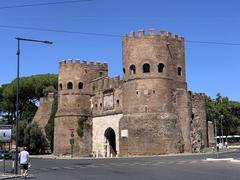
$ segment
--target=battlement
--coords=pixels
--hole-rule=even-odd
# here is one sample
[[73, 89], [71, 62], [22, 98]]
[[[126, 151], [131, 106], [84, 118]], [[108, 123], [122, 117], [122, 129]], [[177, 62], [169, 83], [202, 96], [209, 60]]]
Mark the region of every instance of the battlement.
[[94, 86], [94, 91], [102, 91], [108, 89], [117, 88], [122, 85], [122, 80], [120, 80], [120, 76], [115, 76], [117, 77], [108, 78], [110, 77], [103, 77], [97, 78], [91, 81], [91, 83], [90, 83], [93, 88]]
[[123, 36], [123, 39], [130, 39], [141, 38], [148, 37], [146, 38], [153, 37], [163, 37], [170, 38], [174, 40], [184, 41], [184, 37], [176, 35], [177, 34], [173, 34], [169, 32], [167, 32], [163, 30], [161, 30], [159, 34], [156, 33], [154, 29], [149, 29], [149, 34], [145, 34], [145, 31], [143, 29], [139, 29], [141, 30], [138, 30], [138, 34], [136, 35], [135, 36], [135, 32], [130, 32], [129, 37], [127, 34]]
[[69, 60], [63, 60], [59, 62], [59, 66], [75, 65], [77, 64], [78, 65], [86, 66], [91, 67], [107, 68], [108, 68], [108, 64], [106, 63], [96, 62], [96, 63], [92, 60], [91, 59], [89, 63], [87, 63], [87, 62], [84, 58], [81, 63], [80, 59], [76, 59], [75, 62], [76, 63], [74, 63], [72, 59], [67, 59]]

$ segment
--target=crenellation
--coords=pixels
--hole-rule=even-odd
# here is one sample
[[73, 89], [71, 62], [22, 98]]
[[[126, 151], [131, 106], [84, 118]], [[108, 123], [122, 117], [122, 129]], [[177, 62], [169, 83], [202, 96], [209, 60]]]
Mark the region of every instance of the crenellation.
[[129, 38], [130, 37], [131, 38], [135, 38], [135, 32], [130, 32]]
[[78, 64], [80, 64], [80, 59], [76, 59], [75, 63]]
[[60, 67], [61, 65], [65, 65], [66, 64], [66, 60], [63, 60], [59, 62]]
[[160, 30], [160, 36], [165, 36], [167, 32], [164, 30]]
[[72, 59], [68, 59], [67, 64], [73, 64]]
[[145, 33], [146, 32], [142, 29], [141, 29], [139, 30], [138, 31], [138, 37], [144, 37]]
[[91, 59], [89, 65], [94, 65], [94, 61], [92, 60]]
[[87, 65], [87, 62], [84, 58], [82, 61], [82, 65]]
[[149, 29], [149, 34], [150, 36], [154, 36], [155, 34], [155, 29]]

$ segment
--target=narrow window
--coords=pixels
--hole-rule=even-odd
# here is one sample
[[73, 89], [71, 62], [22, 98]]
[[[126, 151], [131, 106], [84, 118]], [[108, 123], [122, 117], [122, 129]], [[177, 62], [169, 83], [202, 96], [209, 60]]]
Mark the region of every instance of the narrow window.
[[81, 82], [79, 82], [78, 87], [79, 89], [83, 89], [83, 83]]
[[100, 78], [103, 74], [103, 72], [99, 72], [99, 73]]
[[130, 69], [130, 74], [133, 75], [131, 74], [136, 74], [136, 69], [135, 65], [131, 65], [129, 69]]
[[96, 86], [97, 85], [93, 84], [92, 89], [94, 92], [96, 90]]
[[143, 73], [149, 73], [150, 71], [150, 65], [146, 63], [143, 65]]
[[60, 82], [59, 87], [59, 89], [62, 90], [62, 84]]
[[73, 89], [73, 83], [72, 82], [68, 82], [67, 85], [67, 89]]
[[100, 103], [100, 107], [102, 108], [102, 103]]
[[117, 105], [119, 105], [119, 100], [115, 101], [117, 102]]
[[123, 72], [125, 75], [125, 68], [123, 68]]
[[158, 66], [158, 72], [161, 73], [163, 72], [164, 68], [164, 64], [162, 63], [161, 62]]
[[180, 67], [179, 66], [177, 70], [178, 72], [178, 76], [182, 76], [182, 68]]

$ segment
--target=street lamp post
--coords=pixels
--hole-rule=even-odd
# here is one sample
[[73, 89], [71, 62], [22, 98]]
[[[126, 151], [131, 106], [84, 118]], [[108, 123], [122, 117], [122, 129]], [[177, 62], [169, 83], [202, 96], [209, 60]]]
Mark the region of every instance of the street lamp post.
[[223, 120], [224, 116], [222, 115], [220, 115], [221, 123], [221, 142], [223, 146]]
[[15, 162], [15, 174], [18, 174], [18, 143], [19, 139], [18, 139], [19, 134], [18, 129], [19, 131], [19, 72], [20, 56], [20, 41], [27, 41], [40, 43], [51, 44], [53, 43], [49, 41], [44, 41], [31, 39], [27, 39], [18, 37], [16, 38], [17, 42], [17, 78], [16, 93], [17, 91], [16, 98], [16, 145]]

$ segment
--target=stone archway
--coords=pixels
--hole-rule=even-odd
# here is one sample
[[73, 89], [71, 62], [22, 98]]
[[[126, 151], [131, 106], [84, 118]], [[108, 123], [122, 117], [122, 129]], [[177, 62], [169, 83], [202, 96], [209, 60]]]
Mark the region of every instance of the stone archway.
[[108, 157], [112, 157], [117, 155], [116, 146], [116, 136], [115, 131], [111, 128], [110, 127], [106, 129], [104, 134], [105, 138], [105, 156]]

